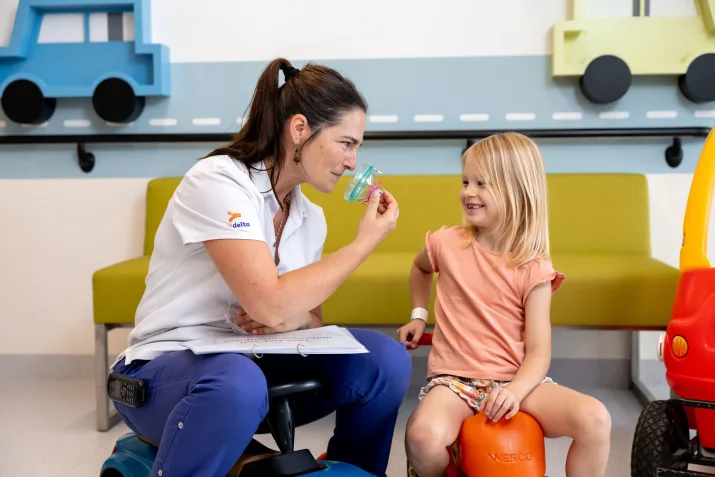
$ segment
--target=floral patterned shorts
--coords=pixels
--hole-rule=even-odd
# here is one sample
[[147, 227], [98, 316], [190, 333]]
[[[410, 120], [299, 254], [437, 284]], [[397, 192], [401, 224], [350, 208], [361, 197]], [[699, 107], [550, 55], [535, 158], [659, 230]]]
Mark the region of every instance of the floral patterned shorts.
[[[420, 389], [419, 400], [422, 400], [429, 391], [436, 386], [440, 385], [444, 385], [448, 387], [462, 398], [471, 407], [477, 412], [479, 412], [481, 403], [495, 387], [508, 385], [510, 381], [506, 381], [489, 379], [477, 379], [448, 375], [438, 375], [429, 379], [427, 385]], [[551, 378], [544, 378], [543, 383], [552, 382]]]
[[448, 387], [466, 401], [468, 405], [478, 412], [481, 403], [491, 391], [494, 387], [507, 385], [510, 381], [504, 381], [488, 379], [473, 379], [448, 375], [438, 375], [429, 379], [427, 385], [420, 389], [419, 400], [422, 400], [430, 390], [436, 386], [443, 385]]

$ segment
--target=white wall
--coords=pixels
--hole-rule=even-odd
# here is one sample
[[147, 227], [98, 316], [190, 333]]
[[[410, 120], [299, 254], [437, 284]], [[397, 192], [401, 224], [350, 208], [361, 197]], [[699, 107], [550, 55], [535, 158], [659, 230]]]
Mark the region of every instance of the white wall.
[[[156, 18], [154, 40], [167, 43], [174, 49], [172, 61], [185, 62], [240, 61], [263, 60], [277, 56], [311, 60], [369, 58], [519, 55], [548, 53], [547, 33], [553, 22], [566, 16], [565, 0], [549, 1], [516, 0], [496, 2], [476, 2], [472, 0], [446, 0], [437, 2], [428, 0], [393, 1], [363, 0], [357, 3], [326, 0], [265, 2], [225, 0], [190, 1], [162, 0], [152, 2], [152, 15]], [[202, 40], [195, 42], [195, 34]], [[189, 29], [193, 35], [185, 35]]]
[[[261, 2], [230, 0], [152, 0], [153, 40], [170, 45], [172, 62], [261, 61], [280, 55], [296, 60], [470, 56], [540, 55], [550, 53], [549, 31], [554, 21], [567, 17], [568, 0], [475, 2], [470, 0], [448, 0], [437, 2], [424, 0], [340, 2], [326, 0]], [[146, 178], [134, 179], [49, 179], [0, 181], [0, 223], [2, 227], [0, 254], [0, 354], [92, 354], [91, 275], [97, 268], [141, 254], [143, 227], [143, 201]], [[652, 206], [653, 256], [677, 267], [682, 219], [691, 175], [685, 174], [650, 176]], [[624, 334], [613, 334], [613, 339], [595, 340], [590, 332], [555, 331], [554, 356], [626, 357], [629, 348]], [[593, 16], [628, 15], [632, 0], [589, 0], [587, 11]], [[0, 45], [8, 44], [18, 0], [1, 0], [0, 5]], [[691, 0], [653, 0], [653, 14], [693, 14]], [[123, 349], [126, 332], [117, 332], [110, 346], [115, 352]], [[644, 342], [643, 358], [650, 358], [651, 343]], [[712, 233], [710, 250], [715, 249]], [[63, 28], [61, 22], [50, 28]]]
[[[633, 0], [585, 0], [586, 9], [585, 15], [590, 18], [623, 18], [631, 17], [633, 13]], [[650, 16], [694, 16], [698, 14], [693, 0], [650, 0]]]
[[[364, 0], [358, 3], [315, 0], [300, 2], [285, 0], [268, 2], [229, 0], [151, 0], [152, 41], [167, 44], [171, 49], [171, 62], [261, 61], [278, 56], [284, 56], [292, 60], [466, 56], [491, 56], [545, 54], [549, 52], [548, 31], [554, 21], [564, 18], [567, 13], [565, 0], [538, 2], [527, 0], [513, 0], [506, 2], [475, 2], [471, 0], [449, 0], [438, 2], [423, 0], [396, 1]], [[3, 0], [0, 4], [0, 45], [8, 44], [18, 0]], [[73, 25], [71, 17], [47, 24], [49, 30]], [[48, 31], [48, 35], [58, 39], [63, 37]]]
[[[94, 352], [92, 309], [91, 278], [94, 271], [122, 260], [140, 256], [142, 251], [144, 222], [144, 202], [147, 179], [127, 179], [55, 180], [40, 179], [36, 180], [0, 180], [0, 223], [2, 227], [2, 244], [0, 254], [0, 354], [90, 354]], [[113, 333], [112, 348], [120, 351], [126, 344], [126, 333]]]
[[[282, 55], [292, 60], [313, 60], [373, 58], [540, 55], [551, 53], [550, 30], [554, 22], [569, 18], [571, 6], [570, 0], [514, 0], [489, 2], [468, 0], [444, 0], [437, 2], [426, 0], [363, 0], [358, 3], [327, 0], [312, 0], [305, 2], [286, 0], [263, 2], [243, 0], [151, 0], [152, 40], [167, 44], [171, 49], [171, 62], [261, 61]], [[590, 17], [629, 17], [632, 12], [633, 0], [585, 0], [586, 14]], [[697, 14], [693, 0], [651, 0], [651, 16], [691, 16]], [[18, 0], [1, 0], [0, 5], [0, 45], [8, 44]], [[51, 29], [62, 28], [62, 21], [53, 23]]]

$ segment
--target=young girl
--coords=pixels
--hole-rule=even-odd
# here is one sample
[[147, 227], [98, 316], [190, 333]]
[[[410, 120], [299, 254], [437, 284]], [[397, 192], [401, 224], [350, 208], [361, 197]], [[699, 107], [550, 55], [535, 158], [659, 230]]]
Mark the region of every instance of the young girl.
[[554, 270], [550, 261], [547, 212], [547, 188], [542, 159], [535, 143], [521, 134], [509, 133], [491, 136], [471, 146], [462, 157], [463, 185], [460, 196], [465, 225], [443, 228], [426, 236], [426, 246], [416, 257], [410, 275], [410, 285], [413, 307], [412, 320], [398, 330], [399, 341], [414, 349], [425, 330], [433, 273], [438, 273], [433, 344], [428, 360], [428, 382], [419, 394], [420, 403], [408, 421], [405, 441], [408, 460], [419, 477], [441, 477], [448, 464], [448, 447], [456, 441], [463, 421], [476, 412], [485, 412], [494, 422], [512, 417], [520, 410], [528, 413], [540, 423], [547, 438], [567, 436], [573, 439], [566, 463], [566, 476], [571, 477], [604, 477], [610, 442], [610, 415], [604, 406], [595, 399], [556, 384], [547, 377], [551, 356], [550, 297], [563, 283], [565, 276]]

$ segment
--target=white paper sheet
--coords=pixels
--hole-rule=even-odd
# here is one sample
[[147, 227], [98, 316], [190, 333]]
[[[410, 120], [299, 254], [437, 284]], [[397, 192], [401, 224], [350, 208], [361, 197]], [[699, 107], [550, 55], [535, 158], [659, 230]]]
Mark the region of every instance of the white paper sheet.
[[262, 335], [240, 335], [218, 339], [197, 340], [184, 343], [187, 348], [197, 355], [226, 352], [252, 354], [259, 356], [263, 354], [300, 354], [304, 355], [319, 354], [353, 354], [370, 352], [345, 328], [332, 325], [318, 328], [281, 333]]

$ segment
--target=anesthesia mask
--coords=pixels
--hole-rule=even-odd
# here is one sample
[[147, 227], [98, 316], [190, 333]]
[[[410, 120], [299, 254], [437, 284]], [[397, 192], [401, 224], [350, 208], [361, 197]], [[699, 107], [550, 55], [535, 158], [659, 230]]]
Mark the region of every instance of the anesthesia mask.
[[382, 181], [377, 181], [376, 176], [381, 175], [383, 173], [370, 164], [363, 164], [355, 173], [352, 179], [345, 190], [344, 197], [348, 202], [362, 201], [362, 203], [367, 203], [371, 195], [376, 192], [380, 194], [379, 185]]

